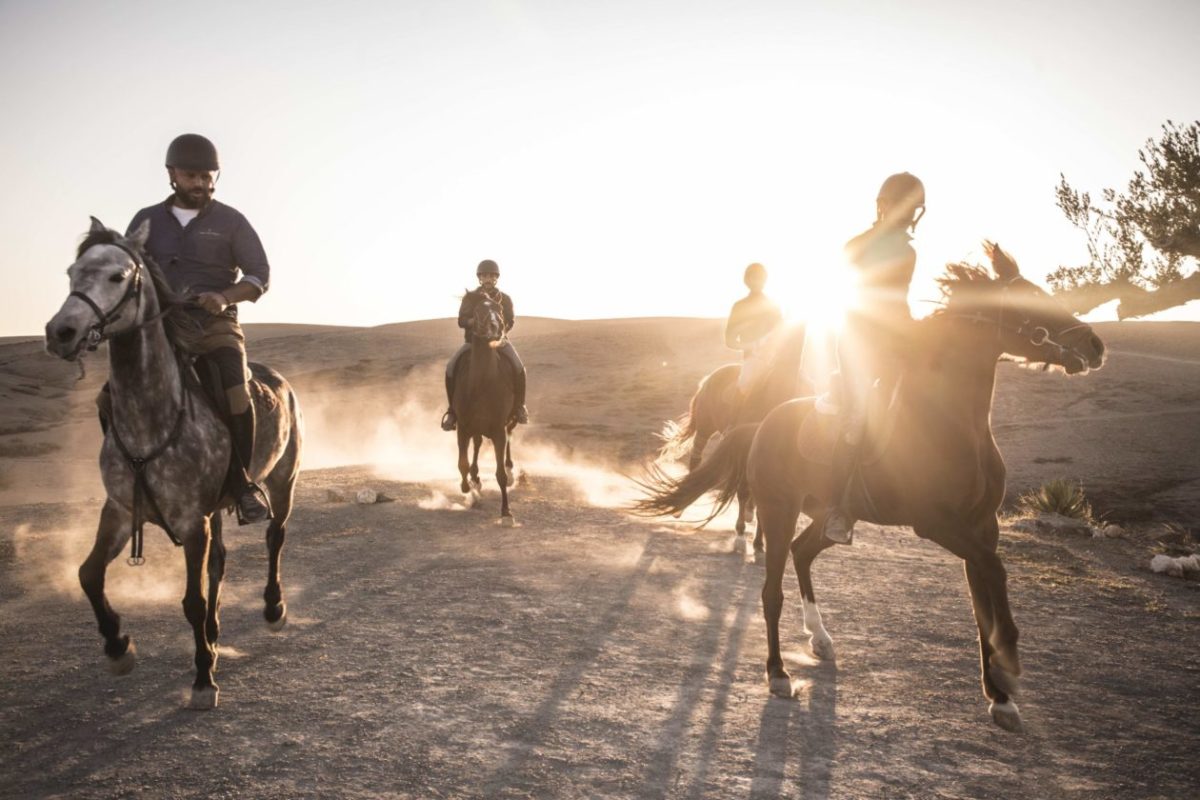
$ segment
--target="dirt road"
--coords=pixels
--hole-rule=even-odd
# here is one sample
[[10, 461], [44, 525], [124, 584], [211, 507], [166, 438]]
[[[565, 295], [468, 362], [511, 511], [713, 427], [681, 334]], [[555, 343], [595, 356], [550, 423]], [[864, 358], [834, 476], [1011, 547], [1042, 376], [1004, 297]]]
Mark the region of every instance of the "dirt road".
[[[494, 488], [475, 510], [436, 510], [452, 487], [387, 482], [347, 467], [305, 474], [285, 554], [284, 577], [291, 622], [277, 635], [262, 625], [259, 598], [266, 568], [259, 530], [232, 530], [219, 667], [221, 707], [205, 714], [183, 708], [192, 673], [192, 637], [181, 613], [182, 557], [157, 530], [147, 536], [147, 567], [113, 566], [109, 582], [115, 606], [139, 646], [135, 672], [119, 679], [106, 673], [92, 615], [71, 575], [86, 541], [68, 532], [90, 527], [94, 508], [78, 504], [0, 508], [0, 796], [8, 798], [628, 797], [713, 798], [1185, 798], [1200, 784], [1200, 663], [1196, 658], [1199, 584], [1155, 576], [1133, 561], [1130, 543], [1003, 534], [1026, 675], [1021, 704], [1027, 731], [1014, 736], [991, 725], [979, 688], [975, 633], [960, 565], [950, 555], [901, 531], [867, 529], [852, 548], [834, 548], [816, 563], [817, 592], [839, 656], [836, 666], [809, 657], [792, 580], [784, 617], [785, 653], [800, 690], [793, 701], [769, 697], [762, 677], [765, 647], [759, 600], [761, 568], [726, 554], [730, 534], [642, 522], [584, 502], [571, 483], [534, 474], [513, 500], [521, 528], [496, 528]], [[364, 485], [382, 489], [399, 502], [368, 506], [328, 503], [326, 488]]]

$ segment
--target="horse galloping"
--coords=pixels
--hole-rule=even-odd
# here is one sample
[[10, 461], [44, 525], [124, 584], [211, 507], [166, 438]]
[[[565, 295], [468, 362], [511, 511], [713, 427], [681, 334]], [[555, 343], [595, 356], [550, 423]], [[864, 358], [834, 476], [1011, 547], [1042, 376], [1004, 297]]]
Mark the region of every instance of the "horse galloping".
[[[187, 566], [183, 610], [194, 631], [196, 675], [189, 704], [194, 708], [213, 708], [218, 703], [218, 687], [213, 679], [217, 658], [219, 596], [226, 562], [220, 511], [233, 502], [224, 490], [233, 446], [228, 428], [188, 374], [188, 341], [198, 333], [181, 308], [186, 302], [172, 291], [159, 267], [147, 258], [144, 248], [150, 229], [146, 221], [127, 239], [94, 219], [68, 272], [71, 292], [46, 327], [47, 352], [67, 360], [76, 360], [84, 348], [108, 341], [112, 416], [100, 453], [100, 468], [107, 495], [93, 548], [79, 570], [80, 581], [97, 617], [111, 671], [123, 675], [134, 668], [136, 648], [104, 594], [107, 566], [133, 537], [133, 564], [140, 555], [142, 520], [161, 526], [184, 551]], [[275, 514], [267, 529], [268, 575], [264, 596], [264, 617], [272, 630], [280, 630], [287, 619], [280, 581], [280, 561], [300, 460], [303, 421], [296, 395], [281, 375], [262, 365], [252, 364], [251, 393], [258, 421], [251, 477], [265, 487]], [[207, 598], [201, 582], [206, 564], [208, 571]]]
[[[457, 418], [458, 467], [461, 475], [461, 492], [473, 494], [479, 492], [478, 455], [483, 436], [491, 440], [496, 458], [496, 480], [501, 492], [500, 524], [511, 527], [515, 522], [509, 508], [508, 489], [514, 482], [511, 435], [516, 423], [512, 418], [515, 399], [512, 366], [496, 352], [504, 338], [504, 321], [501, 306], [484, 297], [476, 304], [471, 323], [471, 345], [469, 351], [457, 364], [452, 407]], [[467, 451], [469, 442], [474, 444], [474, 458], [468, 462]]]
[[[1060, 367], [1068, 374], [1083, 374], [1104, 364], [1104, 345], [1087, 324], [1078, 321], [1040, 288], [1021, 277], [1017, 265], [994, 244], [985, 244], [995, 275], [975, 266], [950, 265], [940, 281], [944, 303], [936, 313], [914, 325], [912, 345], [893, 404], [892, 432], [869, 459], [860, 460], [851, 509], [858, 518], [886, 525], [911, 525], [918, 536], [936, 542], [963, 560], [979, 636], [982, 688], [993, 720], [1008, 731], [1021, 728], [1020, 712], [1012, 700], [1021, 670], [1017, 647], [1018, 631], [1009, 606], [1005, 568], [997, 552], [999, 529], [997, 513], [1005, 493], [1005, 466], [989, 427], [996, 368], [1000, 356]], [[826, 448], [813, 445], [822, 439], [811, 434], [822, 427], [835, 432], [837, 421], [817, 415], [813, 399], [793, 400], [774, 409], [759, 426], [739, 426], [698, 469], [678, 481], [660, 481], [638, 507], [643, 513], [668, 514], [684, 508], [709, 489], [719, 488], [718, 512], [731, 503], [744, 476], [759, 507], [760, 525], [765, 531], [767, 564], [762, 596], [769, 648], [766, 671], [772, 693], [790, 697], [794, 691], [781, 657], [778, 624], [783, 602], [782, 580], [790, 553], [794, 562], [803, 602], [804, 625], [815, 657], [833, 660], [833, 642], [821, 619], [812, 586], [811, 563], [831, 543], [821, 535], [826, 513], [840, 487], [832, 487]], [[813, 519], [797, 538], [794, 529], [802, 511]]]

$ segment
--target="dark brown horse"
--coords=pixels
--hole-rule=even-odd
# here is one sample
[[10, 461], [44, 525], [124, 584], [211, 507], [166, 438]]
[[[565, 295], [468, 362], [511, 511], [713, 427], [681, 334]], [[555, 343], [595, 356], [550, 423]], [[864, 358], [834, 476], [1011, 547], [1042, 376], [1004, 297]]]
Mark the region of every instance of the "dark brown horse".
[[[500, 306], [485, 297], [476, 304], [471, 324], [471, 348], [456, 364], [453, 407], [457, 420], [458, 463], [462, 492], [476, 494], [480, 487], [477, 462], [479, 449], [483, 436], [491, 440], [496, 456], [496, 480], [501, 492], [501, 512], [499, 523], [511, 527], [515, 521], [509, 509], [508, 488], [514, 481], [511, 450], [511, 434], [515, 425], [511, 419], [514, 406], [513, 374], [511, 365], [496, 351], [504, 337], [504, 321]], [[469, 462], [467, 452], [470, 442], [474, 442], [474, 459]]]
[[[996, 247], [987, 247], [996, 276], [978, 268], [951, 264], [941, 281], [945, 303], [938, 312], [916, 324], [912, 346], [890, 414], [890, 436], [876, 435], [860, 465], [853, 493], [855, 517], [882, 524], [911, 525], [917, 535], [940, 544], [963, 560], [979, 634], [983, 691], [995, 722], [1007, 730], [1020, 729], [1020, 714], [1012, 698], [1021, 671], [1017, 647], [1018, 632], [1010, 611], [1004, 567], [997, 553], [999, 530], [997, 512], [1005, 494], [1005, 466], [989, 429], [996, 363], [1002, 355], [1063, 368], [1070, 375], [1101, 367], [1105, 347], [1088, 325], [1079, 322], [1039, 288], [1021, 277], [1015, 263]], [[762, 596], [769, 648], [767, 671], [771, 692], [790, 697], [794, 689], [781, 657], [778, 624], [783, 602], [782, 581], [789, 554], [793, 559], [804, 604], [804, 620], [814, 656], [833, 660], [833, 642], [823, 624], [812, 587], [811, 563], [831, 543], [820, 533], [833, 496], [828, 463], [835, 421], [815, 413], [814, 399], [792, 400], [774, 409], [759, 426], [739, 426], [698, 469], [679, 481], [661, 481], [639, 507], [645, 513], [670, 514], [686, 507], [711, 488], [719, 488], [718, 511], [732, 501], [742, 480], [748, 480], [766, 537], [766, 573]], [[802, 511], [812, 520], [797, 538], [794, 529]]]
[[[205, 709], [217, 706], [218, 688], [213, 679], [217, 658], [219, 594], [226, 564], [220, 511], [231, 503], [224, 490], [231, 452], [229, 430], [194, 382], [186, 379], [187, 316], [177, 309], [184, 301], [171, 291], [158, 267], [147, 259], [143, 249], [150, 228], [147, 221], [128, 239], [94, 220], [69, 271], [71, 293], [46, 327], [46, 350], [69, 361], [78, 358], [83, 348], [108, 340], [112, 415], [99, 458], [106, 495], [94, 547], [79, 570], [80, 581], [97, 617], [111, 671], [121, 675], [135, 666], [135, 647], [129, 636], [121, 634], [120, 617], [110, 606], [104, 592], [107, 567], [134, 535], [133, 557], [140, 551], [140, 518], [164, 528], [184, 549], [186, 568], [185, 615], [194, 631], [196, 676], [190, 706]], [[274, 631], [283, 627], [287, 615], [280, 582], [280, 560], [299, 467], [303, 423], [297, 399], [289, 384], [275, 371], [253, 363], [251, 391], [258, 420], [251, 477], [266, 489], [275, 516], [267, 528], [268, 572], [263, 616]], [[201, 580], [208, 565], [207, 599]]]
[[[771, 362], [763, 372], [763, 377], [744, 399], [736, 386], [743, 365], [728, 364], [718, 368], [703, 378], [689, 404], [689, 412], [664, 426], [660, 460], [675, 460], [689, 452], [688, 471], [694, 470], [701, 462], [703, 454], [713, 436], [741, 424], [760, 422], [770, 410], [785, 401], [812, 392], [812, 383], [800, 372], [805, 343], [805, 326], [791, 323], [778, 329], [771, 335], [777, 338], [767, 355]], [[734, 553], [744, 553], [748, 548], [745, 528], [753, 513], [753, 503], [744, 485], [737, 495], [739, 500]], [[755, 554], [764, 551], [762, 532], [758, 529], [753, 542]]]

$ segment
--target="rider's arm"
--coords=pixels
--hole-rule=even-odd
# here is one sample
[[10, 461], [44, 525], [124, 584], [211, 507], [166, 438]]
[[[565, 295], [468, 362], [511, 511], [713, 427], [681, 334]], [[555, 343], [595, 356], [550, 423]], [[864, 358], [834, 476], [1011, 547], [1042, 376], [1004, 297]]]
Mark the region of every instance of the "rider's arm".
[[247, 300], [256, 300], [262, 293], [258, 286], [247, 281], [242, 281], [224, 290], [204, 292], [195, 297], [194, 302], [211, 314], [220, 314], [229, 306]]
[[744, 330], [744, 320], [741, 319], [742, 315], [739, 308], [741, 300], [731, 308], [725, 329], [725, 343], [728, 348], [736, 350], [741, 350], [745, 347], [742, 343], [742, 334]]
[[513, 308], [513, 303], [511, 297], [505, 293], [502, 293], [502, 311], [505, 321], [505, 332], [511, 331], [515, 324], [515, 318]]
[[[244, 300], [255, 301], [265, 293], [269, 287], [270, 269], [262, 243], [257, 233], [245, 218], [239, 217], [231, 238], [233, 261], [241, 271], [243, 276], [241, 281], [227, 292], [237, 291], [239, 299], [235, 300], [231, 298], [231, 302], [240, 302]], [[250, 294], [251, 288], [257, 288], [257, 294]]]
[[473, 293], [469, 291], [462, 297], [458, 314], [458, 327], [466, 329], [470, 326], [471, 320], [471, 309]]

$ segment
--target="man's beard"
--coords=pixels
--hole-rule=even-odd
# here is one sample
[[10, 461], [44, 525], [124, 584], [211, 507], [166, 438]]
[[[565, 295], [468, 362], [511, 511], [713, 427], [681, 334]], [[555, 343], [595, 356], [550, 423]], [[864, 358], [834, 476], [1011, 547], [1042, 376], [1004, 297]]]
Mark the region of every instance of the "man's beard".
[[190, 209], [201, 209], [210, 202], [213, 194], [212, 190], [202, 190], [185, 191], [178, 188], [175, 189], [175, 204], [181, 208]]

